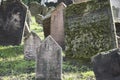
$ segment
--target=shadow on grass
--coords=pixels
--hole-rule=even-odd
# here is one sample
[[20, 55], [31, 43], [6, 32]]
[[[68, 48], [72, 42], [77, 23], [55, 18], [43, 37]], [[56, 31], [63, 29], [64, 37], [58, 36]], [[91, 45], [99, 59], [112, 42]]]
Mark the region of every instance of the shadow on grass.
[[1, 46], [0, 47], [0, 58], [5, 58], [3, 59], [10, 57], [15, 57], [23, 54], [23, 45], [19, 45], [21, 46], [3, 46], [5, 47]]
[[66, 72], [83, 72], [92, 71], [93, 69], [92, 70], [92, 66], [91, 62], [87, 60], [87, 61], [80, 60], [76, 59], [72, 59], [68, 58], [64, 60], [63, 63], [63, 73]]
[[16, 60], [14, 61], [4, 61], [0, 62], [0, 76], [3, 76], [16, 75], [28, 73], [34, 73], [35, 71], [35, 61], [31, 61], [21, 60]]
[[34, 72], [35, 70], [35, 61], [28, 61], [24, 60], [23, 53], [23, 45], [19, 45], [21, 46], [3, 46], [5, 47], [1, 46], [0, 47], [0, 76], [4, 76], [15, 75], [21, 74]]

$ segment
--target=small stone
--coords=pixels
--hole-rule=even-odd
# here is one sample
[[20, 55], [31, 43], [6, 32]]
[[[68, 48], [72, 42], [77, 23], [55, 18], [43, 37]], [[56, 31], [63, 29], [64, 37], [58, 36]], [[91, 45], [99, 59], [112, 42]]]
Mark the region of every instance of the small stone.
[[38, 35], [36, 33], [32, 32], [31, 33], [27, 39], [25, 39], [24, 44], [24, 55], [25, 59], [30, 60], [35, 60], [36, 58], [37, 52], [36, 52], [38, 48], [39, 47], [40, 47], [41, 42], [42, 42]]

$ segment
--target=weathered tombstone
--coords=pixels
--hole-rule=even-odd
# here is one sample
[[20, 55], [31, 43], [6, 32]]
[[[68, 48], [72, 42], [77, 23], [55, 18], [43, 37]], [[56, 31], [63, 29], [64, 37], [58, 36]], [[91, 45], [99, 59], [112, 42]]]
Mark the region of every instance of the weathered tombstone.
[[31, 12], [32, 15], [35, 16], [38, 14], [45, 15], [47, 12], [48, 8], [46, 6], [42, 5], [39, 3], [35, 1], [33, 2], [31, 2], [29, 6], [29, 8]]
[[50, 31], [51, 33], [50, 34], [63, 49], [64, 47], [64, 34], [65, 36], [64, 31], [64, 25], [63, 12], [64, 8], [65, 10], [66, 5], [64, 3], [60, 3], [52, 13], [51, 16], [51, 26]]
[[116, 28], [117, 37], [118, 41], [118, 45], [120, 48], [120, 1], [118, 0], [110, 0], [113, 14], [115, 24]]
[[[48, 33], [47, 36], [50, 35], [51, 35], [62, 48], [64, 48], [64, 25], [63, 12], [64, 8], [65, 10], [66, 5], [64, 3], [60, 3], [56, 8], [51, 14], [51, 16], [47, 19], [49, 20], [45, 20], [50, 23], [48, 24], [44, 24], [49, 26], [44, 26], [44, 30], [46, 34], [46, 31]], [[47, 30], [48, 31], [45, 30], [46, 28]], [[46, 35], [45, 36], [46, 38]]]
[[113, 14], [115, 22], [120, 22], [120, 1], [118, 0], [109, 0], [111, 1], [112, 11], [113, 9]]
[[7, 3], [7, 0], [4, 4], [0, 5], [0, 45], [16, 45], [20, 44], [23, 36], [24, 28], [24, 27], [26, 16], [27, 7], [20, 1], [14, 0], [12, 1], [8, 1]]
[[54, 39], [50, 36], [48, 36], [41, 45], [38, 51], [37, 55], [37, 59], [36, 74], [36, 79], [39, 80], [61, 80], [62, 68], [62, 52], [61, 54], [62, 49], [61, 48]]
[[93, 68], [96, 78], [96, 80], [120, 80], [120, 49], [113, 49], [111, 50], [107, 51], [109, 52], [103, 52], [98, 54], [93, 57], [92, 58]]
[[24, 44], [24, 53], [25, 59], [30, 60], [35, 60], [36, 58], [36, 56], [37, 52], [36, 52], [38, 47], [39, 47], [42, 41], [41, 40], [37, 34], [33, 32], [31, 32], [31, 33], [27, 39], [25, 39]]
[[79, 4], [73, 4], [69, 6], [65, 9], [65, 28], [65, 36], [66, 52], [65, 52], [67, 57], [82, 58], [89, 58], [94, 55], [98, 53], [99, 52], [104, 51], [118, 47], [116, 35], [115, 23], [114, 23], [112, 14], [111, 7], [109, 0], [100, 1], [100, 0], [98, 2], [94, 0], [95, 1], [91, 0], [93, 1], [84, 2]]
[[36, 15], [41, 13], [42, 11], [40, 8], [41, 5], [37, 2], [31, 2], [29, 6], [29, 8], [31, 12], [31, 14], [35, 16]]
[[44, 19], [44, 16], [40, 14], [37, 14], [35, 17], [35, 19], [38, 24], [42, 24]]

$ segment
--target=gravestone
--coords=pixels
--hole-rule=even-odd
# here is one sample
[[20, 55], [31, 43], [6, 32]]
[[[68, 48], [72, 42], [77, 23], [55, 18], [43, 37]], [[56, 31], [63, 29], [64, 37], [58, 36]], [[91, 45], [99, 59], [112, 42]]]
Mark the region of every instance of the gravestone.
[[103, 52], [98, 54], [93, 57], [92, 56], [93, 70], [94, 71], [96, 78], [96, 80], [120, 80], [120, 49], [113, 49], [106, 52]]
[[113, 9], [113, 14], [115, 22], [120, 22], [120, 0], [109, 0], [111, 1], [112, 11]]
[[64, 8], [65, 10], [66, 5], [64, 3], [60, 3], [52, 13], [51, 16], [51, 26], [50, 30], [52, 32], [50, 34], [61, 47], [64, 48], [64, 34], [65, 36], [64, 31], [64, 25], [63, 12]]
[[78, 4], [73, 4], [69, 6], [65, 9], [65, 28], [65, 40], [66, 48], [65, 52], [67, 57], [78, 58], [89, 58], [94, 55], [98, 53], [99, 52], [105, 51], [111, 49], [118, 47], [118, 45], [116, 35], [115, 23], [114, 23], [112, 14], [111, 7], [109, 0], [99, 1], [95, 1], [91, 0], [93, 1], [89, 1]]
[[109, 0], [111, 1], [111, 5], [113, 13], [114, 20], [116, 28], [117, 37], [118, 41], [118, 47], [120, 47], [120, 1], [118, 0]]
[[35, 16], [38, 14], [45, 15], [47, 13], [48, 9], [46, 6], [42, 5], [39, 3], [35, 1], [33, 2], [31, 2], [29, 6], [29, 8], [31, 12], [32, 15]]
[[30, 60], [35, 60], [36, 58], [36, 56], [37, 52], [36, 52], [38, 47], [39, 47], [42, 41], [41, 40], [37, 34], [33, 32], [31, 32], [31, 33], [27, 39], [25, 39], [24, 44], [24, 55], [25, 59]]
[[[64, 48], [64, 25], [63, 12], [64, 8], [65, 10], [66, 5], [64, 3], [60, 3], [56, 8], [51, 14], [51, 15], [48, 19], [44, 20], [44, 25], [43, 23], [45, 34], [47, 33], [49, 34], [45, 35], [45, 37], [49, 35], [51, 35], [59, 45], [63, 48]], [[45, 22], [48, 22], [48, 24], [45, 24]]]
[[62, 49], [61, 48], [55, 40], [50, 36], [48, 36], [43, 42], [40, 47], [37, 54], [37, 60], [36, 75], [36, 79], [39, 80], [61, 80], [62, 70], [62, 52], [61, 54]]
[[31, 12], [32, 15], [35, 16], [38, 14], [39, 14], [43, 11], [39, 8], [41, 8], [41, 6], [38, 2], [34, 1], [36, 2], [31, 2], [29, 6], [29, 8]]
[[40, 14], [37, 14], [35, 17], [35, 19], [38, 24], [42, 24], [44, 19], [44, 16]]
[[5, 1], [5, 3], [1, 4], [0, 7], [0, 45], [19, 45], [21, 42], [23, 35], [25, 22], [26, 16], [27, 7], [20, 1], [14, 0], [16, 1], [12, 0], [14, 1]]

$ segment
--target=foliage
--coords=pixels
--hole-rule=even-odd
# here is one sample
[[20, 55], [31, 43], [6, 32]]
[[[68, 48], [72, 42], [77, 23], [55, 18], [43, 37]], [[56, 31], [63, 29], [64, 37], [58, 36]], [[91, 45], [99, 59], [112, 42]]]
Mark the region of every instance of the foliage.
[[89, 1], [91, 2], [87, 2], [79, 4], [75, 4], [68, 6], [65, 10], [65, 36], [66, 52], [65, 51], [66, 57], [79, 58], [77, 59], [85, 58], [89, 58], [96, 54], [100, 52], [109, 50], [110, 49], [114, 48], [113, 43], [114, 45], [114, 39], [113, 34], [115, 34], [111, 32], [111, 20], [109, 16], [111, 16], [109, 11], [110, 7], [109, 2], [95, 3], [97, 2]]

